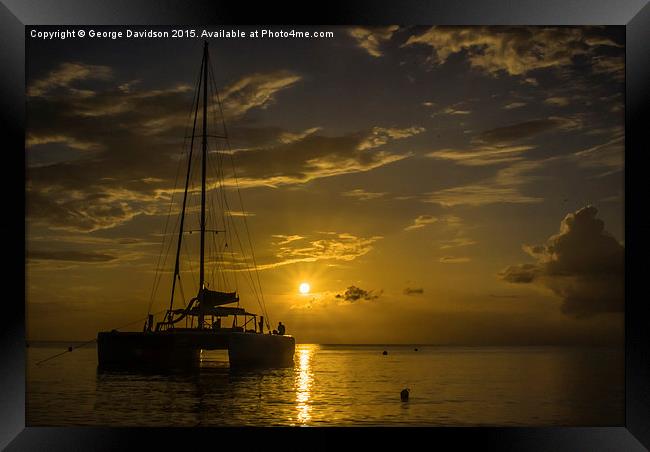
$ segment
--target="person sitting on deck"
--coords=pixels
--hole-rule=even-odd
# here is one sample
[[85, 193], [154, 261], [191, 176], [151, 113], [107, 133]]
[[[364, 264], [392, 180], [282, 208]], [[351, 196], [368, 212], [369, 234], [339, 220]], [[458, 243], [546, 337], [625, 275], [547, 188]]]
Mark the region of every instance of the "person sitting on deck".
[[285, 326], [281, 323], [283, 322], [279, 322], [279, 324], [277, 328], [279, 336], [280, 335], [284, 335], [285, 333]]

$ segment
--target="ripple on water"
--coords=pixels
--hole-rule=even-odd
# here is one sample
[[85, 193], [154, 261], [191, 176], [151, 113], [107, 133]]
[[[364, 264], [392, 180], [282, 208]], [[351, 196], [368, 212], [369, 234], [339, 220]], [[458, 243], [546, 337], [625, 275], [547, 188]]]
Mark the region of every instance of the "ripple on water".
[[[96, 372], [96, 348], [82, 348], [39, 366], [34, 363], [57, 352], [55, 348], [30, 347], [27, 351], [27, 425], [121, 425], [125, 426], [298, 425], [613, 425], [623, 423], [623, 350], [599, 348], [588, 349], [549, 347], [423, 347], [416, 353], [408, 346], [324, 346], [298, 345], [296, 353], [295, 368], [255, 372], [231, 372], [227, 366], [227, 355], [222, 352], [205, 352], [202, 368], [194, 372], [158, 373]], [[399, 393], [405, 386], [411, 389], [410, 402], [400, 402]], [[389, 350], [389, 356], [380, 356], [384, 348]]]

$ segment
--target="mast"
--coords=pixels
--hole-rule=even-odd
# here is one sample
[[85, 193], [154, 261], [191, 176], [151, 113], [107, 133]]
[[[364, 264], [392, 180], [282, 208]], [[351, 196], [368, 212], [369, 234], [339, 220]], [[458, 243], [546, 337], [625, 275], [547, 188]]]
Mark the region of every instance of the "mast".
[[203, 296], [205, 285], [204, 262], [205, 232], [205, 209], [206, 187], [206, 171], [207, 149], [207, 97], [208, 59], [208, 42], [204, 41], [203, 68], [203, 106], [202, 129], [202, 182], [201, 189], [201, 212], [200, 227], [201, 231], [200, 238], [200, 266], [199, 289], [199, 296], [201, 303], [201, 312], [198, 321], [199, 328], [203, 328], [204, 318], [202, 309], [203, 305]]
[[[169, 309], [168, 316], [172, 311], [176, 284], [176, 280], [180, 278], [180, 256], [181, 246], [184, 229], [185, 212], [186, 208], [192, 160], [194, 142], [199, 105], [198, 98], [201, 88], [199, 82], [199, 92], [196, 97], [196, 102], [189, 153], [185, 187], [180, 220], [179, 234], [176, 253], [174, 273], [171, 292], [170, 308]], [[202, 61], [200, 72], [203, 72], [204, 61]]]

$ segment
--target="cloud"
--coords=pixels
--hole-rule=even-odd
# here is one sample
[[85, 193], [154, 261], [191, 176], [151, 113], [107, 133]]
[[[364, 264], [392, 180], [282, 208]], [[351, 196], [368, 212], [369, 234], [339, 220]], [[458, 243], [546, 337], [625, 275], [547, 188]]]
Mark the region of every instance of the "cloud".
[[499, 273], [500, 278], [508, 282], [523, 284], [536, 284], [549, 289], [563, 300], [561, 311], [570, 316], [582, 318], [608, 312], [622, 312], [624, 307], [624, 247], [604, 229], [604, 222], [597, 218], [597, 208], [588, 206], [567, 215], [561, 222], [559, 233], [550, 237], [544, 245], [524, 246], [524, 251], [535, 259], [535, 263], [522, 264], [510, 266]]
[[603, 176], [624, 170], [624, 136], [618, 136], [609, 141], [574, 153], [568, 156], [567, 159], [576, 163], [579, 167], [586, 168], [603, 168], [607, 171], [599, 175]]
[[350, 197], [357, 199], [361, 201], [365, 201], [379, 198], [385, 196], [387, 192], [369, 192], [363, 189], [354, 189], [350, 191], [342, 192], [343, 196]]
[[344, 294], [337, 294], [334, 298], [341, 299], [351, 302], [355, 302], [361, 300], [372, 300], [378, 298], [382, 292], [378, 294], [373, 294], [374, 290], [368, 291], [352, 285], [347, 288]]
[[472, 138], [470, 147], [465, 149], [459, 148], [455, 149], [447, 148], [429, 152], [424, 156], [441, 160], [448, 160], [464, 166], [482, 166], [521, 161], [525, 152], [537, 148], [530, 144], [516, 144], [518, 142], [527, 140], [539, 134], [556, 129], [562, 130], [575, 128], [580, 125], [580, 121], [574, 118], [554, 117], [532, 120], [486, 130]]
[[624, 81], [625, 77], [625, 62], [624, 55], [618, 55], [616, 56], [600, 56], [594, 58], [592, 69], [594, 73], [608, 75], [619, 81]]
[[542, 167], [546, 162], [542, 160], [537, 161], [520, 161], [499, 170], [495, 176], [476, 183], [447, 188], [426, 194], [422, 199], [425, 202], [439, 204], [446, 207], [461, 205], [479, 206], [489, 204], [502, 203], [525, 204], [542, 202], [542, 198], [527, 195], [521, 192], [522, 186], [537, 178], [529, 173]]
[[309, 135], [300, 141], [266, 148], [234, 152], [233, 157], [237, 170], [240, 186], [246, 187], [263, 186], [275, 186], [291, 184], [305, 183], [315, 179], [368, 171], [410, 157], [412, 153], [394, 153], [387, 151], [373, 149], [391, 141], [407, 137], [412, 133], [406, 129], [387, 129], [376, 127], [369, 132], [359, 132], [337, 137], [316, 135]]
[[513, 103], [506, 104], [503, 108], [507, 110], [513, 109], [520, 108], [526, 105], [528, 105], [524, 102], [511, 102]]
[[382, 43], [390, 40], [399, 27], [395, 25], [391, 26], [383, 27], [374, 27], [370, 28], [364, 27], [356, 27], [348, 29], [348, 34], [356, 40], [358, 47], [362, 48], [370, 55], [374, 57], [381, 57], [383, 54], [380, 49]]
[[71, 149], [83, 151], [89, 151], [96, 150], [102, 147], [100, 144], [90, 141], [81, 141], [78, 139], [70, 136], [62, 135], [52, 135], [38, 136], [33, 134], [29, 134], [26, 139], [26, 148], [53, 143], [59, 143], [65, 145]]
[[469, 262], [472, 260], [468, 257], [460, 257], [448, 256], [444, 256], [439, 259], [440, 264], [441, 263], [448, 264], [452, 264], [465, 263]]
[[[137, 83], [103, 79], [91, 98], [70, 93], [74, 82], [90, 75], [83, 71], [82, 74], [52, 77], [49, 84], [35, 82], [36, 92], [49, 95], [31, 97], [27, 107], [30, 121], [27, 133], [27, 150], [37, 146], [64, 146], [74, 150], [94, 151], [74, 160], [41, 162], [27, 170], [28, 220], [51, 228], [85, 232], [116, 227], [142, 214], [153, 215], [166, 213], [171, 196], [179, 191], [174, 176], [185, 163], [187, 155], [182, 145], [190, 110], [191, 94], [187, 85], [176, 84], [164, 89], [146, 89]], [[404, 128], [377, 127], [340, 136], [320, 136], [316, 127], [295, 133], [278, 128], [251, 128], [239, 118], [252, 108], [263, 108], [270, 104], [278, 92], [294, 85], [301, 77], [286, 71], [243, 76], [224, 90], [224, 105], [230, 116], [229, 128], [232, 142], [243, 147], [234, 149], [231, 155], [210, 151], [209, 159], [225, 161], [224, 184], [232, 187], [234, 180], [230, 163], [234, 162], [241, 187], [255, 187], [305, 183], [315, 179], [371, 170], [410, 157], [410, 152], [393, 152], [375, 149], [393, 141], [409, 137], [424, 130], [416, 126]], [[53, 80], [59, 80], [58, 85], [67, 91], [62, 94], [57, 90], [46, 91], [47, 86], [55, 84]], [[208, 183], [208, 191], [218, 185], [215, 175], [210, 173]]]
[[76, 251], [58, 251], [36, 250], [32, 250], [28, 252], [28, 258], [31, 260], [45, 260], [66, 261], [90, 263], [111, 261], [116, 259], [116, 257], [111, 255], [101, 253]]
[[451, 55], [463, 53], [471, 66], [495, 77], [503, 73], [513, 76], [523, 76], [534, 70], [571, 66], [577, 56], [590, 58], [594, 61], [610, 61], [611, 57], [603, 52], [603, 48], [621, 52], [619, 44], [602, 35], [602, 31], [594, 27], [487, 27], [483, 26], [471, 27], [436, 26], [429, 29], [420, 34], [411, 36], [402, 46], [422, 45], [431, 46], [433, 53], [429, 60], [434, 65], [444, 64]]
[[[452, 116], [463, 116], [471, 114], [473, 112], [466, 106], [471, 102], [476, 101], [476, 99], [468, 99], [443, 107], [438, 108], [429, 116], [434, 117], [445, 115]], [[440, 105], [432, 102], [425, 102], [421, 105], [428, 107], [432, 107]]]
[[450, 188], [431, 193], [425, 198], [426, 202], [439, 204], [446, 207], [461, 205], [479, 206], [489, 204], [499, 203], [522, 204], [542, 202], [541, 198], [529, 196], [522, 194], [517, 187], [513, 187], [489, 185], [481, 185], [477, 184]]
[[440, 249], [449, 249], [461, 247], [469, 246], [479, 243], [472, 239], [465, 237], [458, 237], [440, 242], [441, 244]]
[[302, 140], [307, 136], [312, 134], [322, 129], [319, 127], [313, 127], [297, 133], [285, 132], [280, 135], [279, 140], [282, 143], [286, 144]]
[[475, 138], [475, 142], [479, 143], [496, 144], [505, 144], [524, 139], [530, 138], [536, 135], [556, 129], [568, 129], [577, 127], [578, 124], [575, 119], [559, 117], [551, 117], [547, 118], [532, 120], [513, 124], [484, 131]]
[[[162, 212], [172, 193], [174, 185], [173, 177], [178, 171], [178, 152], [172, 144], [160, 142], [155, 146], [138, 137], [131, 137], [127, 142], [117, 138], [105, 138], [105, 150], [92, 158], [46, 165], [29, 169], [28, 209], [32, 219], [49, 220], [52, 226], [87, 231], [114, 227], [127, 221], [140, 214], [157, 214]], [[393, 153], [386, 151], [359, 150], [360, 145], [367, 142], [368, 135], [360, 132], [339, 137], [308, 136], [300, 141], [259, 149], [236, 151], [225, 160], [224, 185], [233, 186], [232, 163], [237, 170], [238, 182], [241, 187], [273, 186], [304, 183], [315, 179], [368, 171], [409, 157], [411, 153]], [[217, 186], [218, 181], [212, 173], [208, 182], [208, 190]], [[223, 159], [223, 154], [210, 154], [210, 159]], [[153, 158], [157, 161], [156, 165], [149, 164]]]
[[283, 70], [270, 73], [259, 73], [248, 75], [240, 79], [223, 89], [221, 97], [225, 114], [232, 117], [238, 117], [244, 114], [254, 107], [265, 108], [273, 102], [277, 93], [290, 87], [302, 79], [302, 77], [289, 71]]
[[525, 145], [509, 146], [489, 146], [476, 146], [471, 149], [453, 149], [447, 148], [428, 152], [425, 156], [431, 158], [452, 161], [460, 165], [469, 166], [483, 166], [517, 161], [522, 159], [521, 154], [529, 150], [534, 149], [534, 146]]
[[[507, 162], [511, 164], [498, 170], [495, 176], [461, 186], [447, 188], [426, 194], [421, 198], [425, 202], [434, 203], [449, 207], [460, 205], [478, 206], [499, 203], [525, 204], [542, 202], [543, 198], [522, 193], [522, 187], [540, 178], [532, 173], [553, 162], [570, 162], [584, 169], [596, 169], [605, 170], [593, 177], [602, 177], [622, 171], [624, 167], [624, 136], [620, 135], [604, 143], [565, 155], [561, 155], [540, 160], [524, 160], [519, 154], [533, 147], [525, 146], [506, 146], [494, 148], [487, 147], [485, 151], [463, 151], [446, 149], [429, 153], [427, 157], [450, 160], [462, 165], [481, 166]], [[482, 149], [479, 145], [475, 149]]]
[[252, 212], [246, 211], [236, 211], [231, 210], [224, 212], [231, 216], [236, 217], [246, 217], [255, 216], [256, 214]]
[[569, 99], [565, 98], [567, 97], [551, 96], [553, 97], [546, 98], [544, 101], [545, 104], [555, 106], [567, 106], [569, 103]]
[[28, 85], [27, 93], [29, 97], [42, 97], [57, 89], [64, 88], [72, 90], [77, 94], [83, 97], [92, 97], [93, 92], [86, 90], [76, 90], [70, 87], [71, 83], [83, 80], [105, 80], [112, 77], [112, 71], [110, 67], [98, 65], [92, 65], [76, 62], [67, 62], [62, 64], [57, 68], [49, 72], [45, 77], [35, 80]]
[[44, 193], [32, 190], [27, 194], [28, 216], [30, 220], [47, 226], [51, 229], [84, 232], [90, 232], [102, 229], [109, 229], [124, 223], [141, 214], [157, 214], [166, 213], [161, 204], [153, 202], [156, 198], [150, 198], [135, 192], [115, 191], [107, 188], [103, 191], [98, 187], [89, 185], [87, 192], [67, 192], [59, 186], [52, 187]]
[[375, 148], [383, 145], [392, 140], [404, 139], [421, 133], [427, 129], [417, 126], [413, 126], [406, 128], [394, 128], [374, 127], [371, 131], [358, 146], [358, 150], [366, 150]]
[[424, 293], [424, 289], [422, 288], [412, 288], [408, 287], [404, 289], [404, 294], [407, 295], [420, 295]]
[[375, 242], [383, 238], [382, 236], [360, 237], [347, 233], [320, 232], [310, 239], [302, 236], [293, 235], [293, 236], [276, 235], [272, 236], [282, 240], [276, 243], [277, 249], [275, 253], [276, 260], [272, 262], [261, 262], [257, 269], [263, 270], [303, 262], [330, 261], [352, 261], [370, 252]]
[[471, 113], [471, 111], [469, 110], [462, 110], [456, 109], [452, 107], [446, 107], [446, 108], [442, 110], [442, 113], [450, 115], [467, 115]]
[[438, 219], [430, 215], [421, 215], [414, 219], [413, 224], [408, 226], [403, 229], [406, 231], [408, 231], [422, 228], [430, 224], [432, 224], [438, 221]]
[[280, 241], [278, 242], [274, 242], [278, 245], [284, 245], [292, 242], [297, 240], [301, 240], [305, 238], [305, 237], [298, 235], [274, 235], [271, 237], [280, 239]]

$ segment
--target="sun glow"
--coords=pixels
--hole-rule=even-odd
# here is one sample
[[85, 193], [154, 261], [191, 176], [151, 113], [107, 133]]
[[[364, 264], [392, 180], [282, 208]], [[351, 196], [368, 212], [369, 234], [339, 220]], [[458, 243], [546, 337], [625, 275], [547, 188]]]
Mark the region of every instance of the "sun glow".
[[299, 285], [299, 292], [302, 294], [308, 294], [310, 291], [310, 284], [306, 282], [304, 282]]

